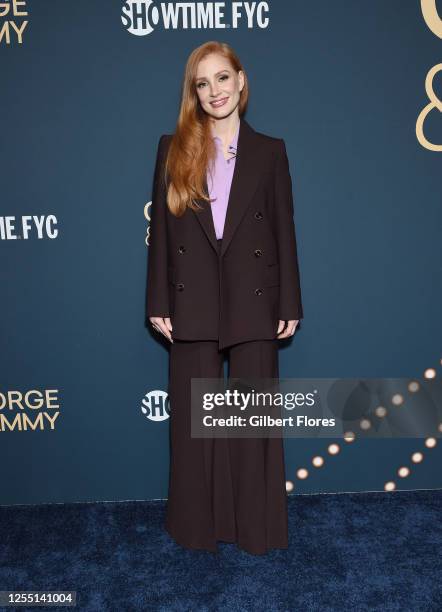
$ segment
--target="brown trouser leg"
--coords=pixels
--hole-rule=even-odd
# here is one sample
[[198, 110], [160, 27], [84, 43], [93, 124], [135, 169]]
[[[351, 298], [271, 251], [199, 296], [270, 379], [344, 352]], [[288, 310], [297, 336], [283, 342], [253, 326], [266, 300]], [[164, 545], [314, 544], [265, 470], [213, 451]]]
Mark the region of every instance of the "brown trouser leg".
[[[191, 378], [223, 378], [223, 353], [219, 351], [217, 341], [173, 341], [170, 354], [169, 382], [171, 450], [171, 463], [166, 520], [166, 528], [176, 542], [186, 547], [217, 551], [216, 541], [237, 542], [240, 547], [254, 554], [262, 554], [271, 548], [286, 548], [288, 544], [287, 507], [283, 445], [282, 438], [191, 438]], [[229, 376], [233, 378], [278, 378], [278, 340], [259, 340], [235, 345], [226, 349], [229, 354]]]

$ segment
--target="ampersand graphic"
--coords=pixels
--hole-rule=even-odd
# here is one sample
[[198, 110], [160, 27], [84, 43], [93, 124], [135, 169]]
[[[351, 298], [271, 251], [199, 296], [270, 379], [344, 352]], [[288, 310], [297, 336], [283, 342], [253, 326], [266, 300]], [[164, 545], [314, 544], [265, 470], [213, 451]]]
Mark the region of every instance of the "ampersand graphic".
[[416, 121], [416, 135], [419, 142], [423, 147], [433, 151], [442, 151], [442, 145], [434, 144], [428, 141], [424, 134], [423, 127], [425, 119], [432, 109], [436, 109], [442, 114], [442, 102], [436, 95], [433, 88], [433, 81], [434, 77], [438, 72], [442, 72], [442, 64], [437, 64], [428, 71], [425, 81], [425, 89], [430, 102], [428, 105], [423, 108]]
[[436, 0], [421, 0], [421, 8], [424, 19], [426, 23], [429, 28], [434, 34], [440, 38], [442, 38], [442, 19], [439, 17], [436, 5]]

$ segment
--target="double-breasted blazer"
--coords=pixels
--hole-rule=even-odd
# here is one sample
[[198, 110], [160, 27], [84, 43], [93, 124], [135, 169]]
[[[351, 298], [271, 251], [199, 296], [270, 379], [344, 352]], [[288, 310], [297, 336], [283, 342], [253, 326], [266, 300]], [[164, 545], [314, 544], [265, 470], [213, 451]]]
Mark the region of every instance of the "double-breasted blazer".
[[218, 340], [219, 349], [241, 342], [262, 339], [276, 339], [279, 319], [290, 320], [303, 318], [297, 250], [295, 233], [291, 175], [284, 140], [256, 132], [244, 118], [240, 118], [236, 158], [224, 228], [221, 251], [219, 251], [210, 204], [202, 200], [197, 200], [204, 208], [199, 211], [187, 210], [179, 219], [168, 210], [163, 175], [166, 156], [173, 135], [163, 134], [159, 141], [154, 176], [150, 217], [146, 303], [146, 323], [151, 316], [171, 317], [173, 340]]

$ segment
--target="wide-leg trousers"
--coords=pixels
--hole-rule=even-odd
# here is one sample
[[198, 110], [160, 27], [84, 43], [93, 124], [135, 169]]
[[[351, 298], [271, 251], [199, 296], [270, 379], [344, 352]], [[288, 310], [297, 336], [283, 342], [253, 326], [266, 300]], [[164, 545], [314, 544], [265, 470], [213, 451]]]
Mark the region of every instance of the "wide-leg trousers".
[[[191, 438], [191, 378], [223, 378], [223, 351], [218, 351], [218, 341], [186, 341], [174, 340], [170, 348], [169, 375], [170, 425], [170, 473], [165, 525], [167, 531], [177, 543], [187, 548], [217, 552], [217, 541], [236, 542], [239, 547], [253, 554], [264, 554], [271, 548], [288, 548], [288, 526], [283, 439], [266, 437], [256, 438]], [[278, 339], [239, 343], [225, 349], [228, 353], [230, 378], [279, 378]]]

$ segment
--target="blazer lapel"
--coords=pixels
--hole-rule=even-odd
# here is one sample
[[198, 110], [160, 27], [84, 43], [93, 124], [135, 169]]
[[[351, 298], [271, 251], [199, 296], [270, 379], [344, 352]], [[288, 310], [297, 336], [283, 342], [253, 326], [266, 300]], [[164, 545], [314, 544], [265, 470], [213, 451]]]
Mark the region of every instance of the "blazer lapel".
[[[223, 235], [221, 256], [223, 256], [230, 243], [237, 228], [250, 203], [252, 197], [258, 184], [264, 167], [265, 159], [260, 157], [260, 141], [254, 129], [241, 117], [238, 138], [235, 165], [229, 197]], [[214, 249], [218, 252], [217, 242], [211, 207], [211, 205], [203, 200], [197, 200], [204, 207], [199, 212], [194, 212]], [[207, 192], [207, 180], [204, 186]]]
[[[202, 208], [197, 211], [192, 211], [196, 216], [201, 225], [209, 240], [216, 252], [218, 252], [217, 240], [216, 235], [210, 203], [198, 198], [197, 202]], [[208, 191], [207, 181], [205, 178], [204, 183], [204, 189], [207, 194]]]
[[264, 168], [265, 158], [260, 156], [262, 150], [260, 146], [261, 140], [253, 129], [244, 119], [239, 119], [241, 120], [237, 146], [237, 153], [231, 187], [228, 202], [226, 217], [223, 234], [221, 257], [225, 253], [233, 237], [234, 233], [243, 217], [249, 205], [260, 180]]

